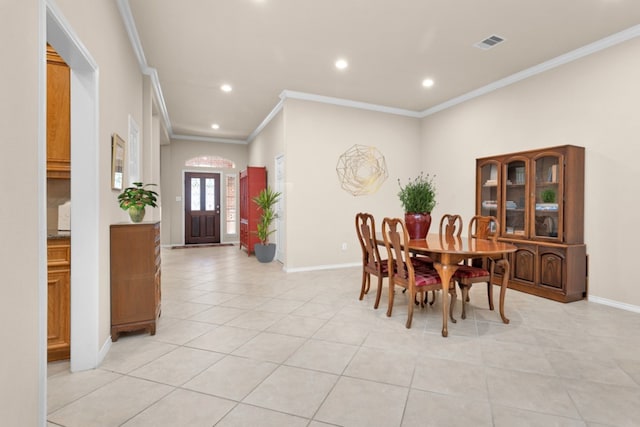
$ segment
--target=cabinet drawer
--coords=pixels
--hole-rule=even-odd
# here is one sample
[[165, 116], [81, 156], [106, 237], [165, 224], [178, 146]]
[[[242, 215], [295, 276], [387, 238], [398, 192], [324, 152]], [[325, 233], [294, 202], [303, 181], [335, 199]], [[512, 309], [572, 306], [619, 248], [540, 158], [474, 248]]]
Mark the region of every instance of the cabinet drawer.
[[57, 241], [54, 243], [51, 241], [48, 242], [47, 251], [47, 266], [66, 266], [70, 265], [70, 246], [69, 241], [65, 239], [59, 242]]

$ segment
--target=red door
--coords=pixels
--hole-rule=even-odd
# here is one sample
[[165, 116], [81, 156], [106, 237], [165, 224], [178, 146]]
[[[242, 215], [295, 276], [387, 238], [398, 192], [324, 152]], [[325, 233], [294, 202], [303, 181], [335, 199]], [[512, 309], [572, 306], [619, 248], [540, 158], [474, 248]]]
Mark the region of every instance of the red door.
[[185, 177], [185, 244], [220, 243], [220, 174], [216, 173], [196, 173], [186, 172]]

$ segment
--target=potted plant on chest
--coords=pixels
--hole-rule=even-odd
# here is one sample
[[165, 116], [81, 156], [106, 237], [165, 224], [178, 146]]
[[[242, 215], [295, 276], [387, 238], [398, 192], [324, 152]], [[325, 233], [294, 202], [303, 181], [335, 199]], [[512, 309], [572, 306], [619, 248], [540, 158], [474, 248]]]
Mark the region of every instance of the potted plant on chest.
[[134, 182], [132, 186], [125, 188], [122, 193], [118, 195], [118, 200], [120, 208], [128, 212], [132, 222], [137, 223], [141, 222], [144, 218], [146, 206], [157, 207], [156, 203], [157, 199], [158, 193], [152, 190], [146, 188], [157, 184], [144, 184], [140, 182]]
[[267, 263], [273, 261], [275, 256], [276, 246], [274, 243], [269, 243], [268, 237], [276, 231], [270, 226], [277, 217], [275, 210], [275, 205], [278, 201], [281, 193], [273, 191], [270, 187], [265, 187], [257, 196], [252, 199], [262, 213], [257, 224], [257, 229], [255, 232], [260, 242], [254, 245], [254, 249], [256, 257], [260, 262]]
[[433, 179], [429, 174], [425, 174], [421, 172], [418, 177], [409, 180], [404, 187], [398, 178], [398, 184], [400, 188], [398, 195], [405, 213], [405, 222], [410, 239], [424, 239], [428, 233], [431, 222], [431, 213], [436, 204], [436, 188]]

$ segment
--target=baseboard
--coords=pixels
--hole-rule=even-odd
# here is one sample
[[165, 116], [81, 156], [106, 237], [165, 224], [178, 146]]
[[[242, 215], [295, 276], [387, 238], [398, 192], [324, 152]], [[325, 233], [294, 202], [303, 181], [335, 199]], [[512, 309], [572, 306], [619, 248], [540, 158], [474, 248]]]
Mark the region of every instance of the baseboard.
[[303, 267], [284, 269], [284, 271], [288, 272], [302, 272], [334, 269], [349, 268], [361, 266], [363, 264], [360, 262], [358, 263], [339, 264], [329, 265], [323, 265], [315, 266]]
[[111, 335], [109, 335], [104, 343], [101, 348], [97, 356], [97, 363], [96, 368], [99, 367], [108, 353], [112, 345], [112, 342]]
[[604, 298], [588, 295], [588, 301], [609, 306], [636, 313], [640, 313], [640, 306], [633, 305], [624, 303], [617, 301], [611, 300]]

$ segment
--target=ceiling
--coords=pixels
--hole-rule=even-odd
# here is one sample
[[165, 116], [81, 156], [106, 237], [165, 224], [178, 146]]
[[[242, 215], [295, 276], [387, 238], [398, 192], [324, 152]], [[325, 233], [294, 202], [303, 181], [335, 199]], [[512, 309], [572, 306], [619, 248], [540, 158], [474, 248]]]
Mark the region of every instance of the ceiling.
[[[120, 9], [144, 71], [153, 75], [161, 109], [171, 137], [183, 136], [233, 142], [250, 140], [279, 102], [284, 91], [292, 96], [313, 98], [318, 95], [361, 103], [366, 107], [419, 117], [503, 83], [561, 61], [595, 49], [607, 40], [618, 40], [640, 35], [640, 0], [244, 0], [119, 0]], [[488, 50], [478, 49], [475, 44], [492, 35], [498, 35], [506, 40]], [[342, 71], [333, 65], [338, 58], [347, 59], [349, 66]], [[424, 78], [431, 78], [435, 83], [430, 89], [422, 86]], [[234, 89], [227, 93], [219, 88], [228, 83]], [[212, 129], [212, 123], [218, 123], [219, 129]]]

